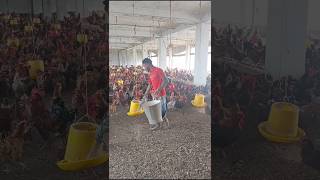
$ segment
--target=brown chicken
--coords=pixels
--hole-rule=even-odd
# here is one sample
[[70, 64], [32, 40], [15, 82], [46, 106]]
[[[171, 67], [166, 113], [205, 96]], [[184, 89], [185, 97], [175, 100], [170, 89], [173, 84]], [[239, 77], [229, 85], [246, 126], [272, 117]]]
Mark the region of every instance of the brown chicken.
[[8, 158], [14, 160], [18, 160], [22, 158], [23, 152], [24, 140], [24, 136], [30, 129], [30, 123], [27, 122], [29, 121], [23, 120], [17, 124], [15, 128], [10, 135], [5, 138], [2, 143], [1, 148], [2, 146], [1, 153], [1, 158]]

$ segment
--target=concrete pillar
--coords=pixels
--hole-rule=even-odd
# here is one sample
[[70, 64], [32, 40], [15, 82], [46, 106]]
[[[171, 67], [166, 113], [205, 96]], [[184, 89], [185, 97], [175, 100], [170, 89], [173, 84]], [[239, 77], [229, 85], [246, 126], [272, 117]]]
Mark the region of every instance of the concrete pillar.
[[126, 67], [124, 66], [128, 65], [129, 61], [128, 54], [128, 50], [126, 50], [125, 53], [125, 60], [123, 66]]
[[120, 54], [119, 59], [119, 65], [124, 65], [125, 63], [126, 56], [126, 52], [127, 51], [124, 50], [120, 51], [120, 52], [119, 56]]
[[54, 4], [55, 6], [55, 1], [51, 0], [43, 0], [43, 7], [44, 13], [44, 17], [50, 17], [52, 16], [52, 12], [54, 11], [52, 11]]
[[159, 38], [158, 41], [158, 63], [160, 68], [164, 70], [166, 69], [166, 50], [167, 52], [165, 44], [165, 38], [161, 37], [163, 38]]
[[191, 50], [191, 46], [189, 42], [187, 42], [186, 45], [186, 52], [185, 50], [186, 54], [185, 56], [186, 58], [186, 67], [189, 71], [191, 68], [191, 54], [190, 56]]
[[194, 84], [197, 85], [205, 85], [206, 83], [206, 79], [207, 73], [206, 68], [207, 70], [208, 49], [209, 39], [209, 25], [204, 23], [201, 23], [196, 26], [196, 38], [195, 55], [194, 74]]
[[58, 20], [63, 20], [64, 17], [67, 13], [66, 5], [65, 2], [66, 4], [65, 0], [56, 0], [56, 11]]
[[131, 63], [135, 66], [137, 66], [138, 62], [137, 53], [137, 49], [135, 48], [133, 48], [133, 63]]
[[266, 56], [266, 71], [272, 75], [276, 79], [277, 79], [283, 76], [290, 75], [296, 78], [298, 78], [304, 74], [305, 70], [305, 44], [307, 29], [307, 23], [308, 1], [294, 0], [269, 0], [268, 19], [267, 33]]
[[173, 50], [171, 47], [168, 49], [169, 53], [169, 67], [170, 69], [173, 68]]
[[0, 12], [4, 13], [7, 12], [7, 0], [0, 0]]
[[[79, 13], [80, 13], [80, 17], [87, 17], [89, 15], [88, 6], [90, 2], [91, 1], [83, 0], [76, 0], [76, 12]], [[101, 7], [103, 5], [102, 3]]]
[[142, 49], [143, 59], [148, 57], [148, 50], [146, 46], [147, 45], [142, 45]]
[[42, 0], [33, 0], [33, 6], [34, 14], [38, 14], [43, 12], [42, 9]]
[[254, 25], [255, 8], [256, 0], [240, 0], [240, 20], [241, 24], [245, 26], [249, 26]]

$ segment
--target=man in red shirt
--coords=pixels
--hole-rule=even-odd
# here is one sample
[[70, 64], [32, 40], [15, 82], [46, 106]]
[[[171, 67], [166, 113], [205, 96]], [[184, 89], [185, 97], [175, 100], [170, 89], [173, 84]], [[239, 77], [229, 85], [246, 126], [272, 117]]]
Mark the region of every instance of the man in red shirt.
[[[162, 69], [161, 69], [157, 67], [153, 66], [151, 59], [147, 58], [145, 58], [142, 62], [144, 69], [148, 71], [149, 75], [148, 86], [144, 95], [144, 99], [148, 99], [146, 98], [149, 93], [149, 91], [154, 99], [159, 99], [161, 102], [161, 106], [162, 118], [164, 118], [167, 122], [168, 124], [168, 120], [166, 117], [167, 108], [166, 97], [166, 92], [165, 88], [169, 82], [168, 79]], [[158, 128], [160, 124], [157, 124], [153, 127], [151, 127], [151, 130], [154, 130]]]

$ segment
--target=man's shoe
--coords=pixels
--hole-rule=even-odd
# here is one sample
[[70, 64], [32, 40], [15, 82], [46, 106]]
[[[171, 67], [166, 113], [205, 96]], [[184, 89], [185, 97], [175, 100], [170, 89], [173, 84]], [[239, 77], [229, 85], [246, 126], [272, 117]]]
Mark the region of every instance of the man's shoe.
[[150, 128], [150, 130], [155, 130], [159, 128], [160, 126], [158, 122], [157, 124]]

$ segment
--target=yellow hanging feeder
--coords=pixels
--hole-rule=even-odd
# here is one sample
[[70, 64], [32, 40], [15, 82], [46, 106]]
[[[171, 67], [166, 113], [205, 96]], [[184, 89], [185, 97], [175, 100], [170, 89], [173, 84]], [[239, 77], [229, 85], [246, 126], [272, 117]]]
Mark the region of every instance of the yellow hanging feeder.
[[77, 34], [77, 41], [81, 44], [86, 44], [88, 41], [88, 36], [85, 34]]
[[117, 82], [119, 86], [123, 85], [123, 80], [118, 80]]
[[17, 38], [8, 38], [7, 41], [7, 46], [14, 47], [19, 47], [19, 39]]
[[6, 20], [10, 20], [11, 16], [10, 15], [6, 15], [2, 17], [4, 18], [2, 19]]
[[16, 18], [14, 18], [10, 20], [10, 25], [17, 25], [18, 23], [18, 19]]
[[61, 25], [59, 24], [53, 24], [53, 28], [56, 30], [60, 30], [61, 29]]
[[25, 32], [32, 32], [33, 30], [33, 26], [31, 25], [26, 25], [24, 28]]
[[30, 66], [29, 72], [30, 76], [31, 79], [36, 80], [37, 76], [39, 71], [44, 72], [44, 62], [41, 60], [31, 60], [33, 61], [28, 61], [28, 65]]
[[78, 122], [80, 123], [75, 123], [71, 125], [69, 132], [66, 150], [65, 153], [64, 160], [57, 162], [57, 166], [61, 169], [67, 171], [76, 171], [81, 170], [92, 167], [97, 166], [107, 161], [108, 158], [106, 153], [104, 151], [100, 151], [95, 157], [87, 159], [91, 149], [95, 146], [96, 142], [96, 137], [97, 125], [92, 123], [86, 122]]
[[36, 24], [40, 24], [41, 22], [40, 18], [33, 18], [33, 23]]

